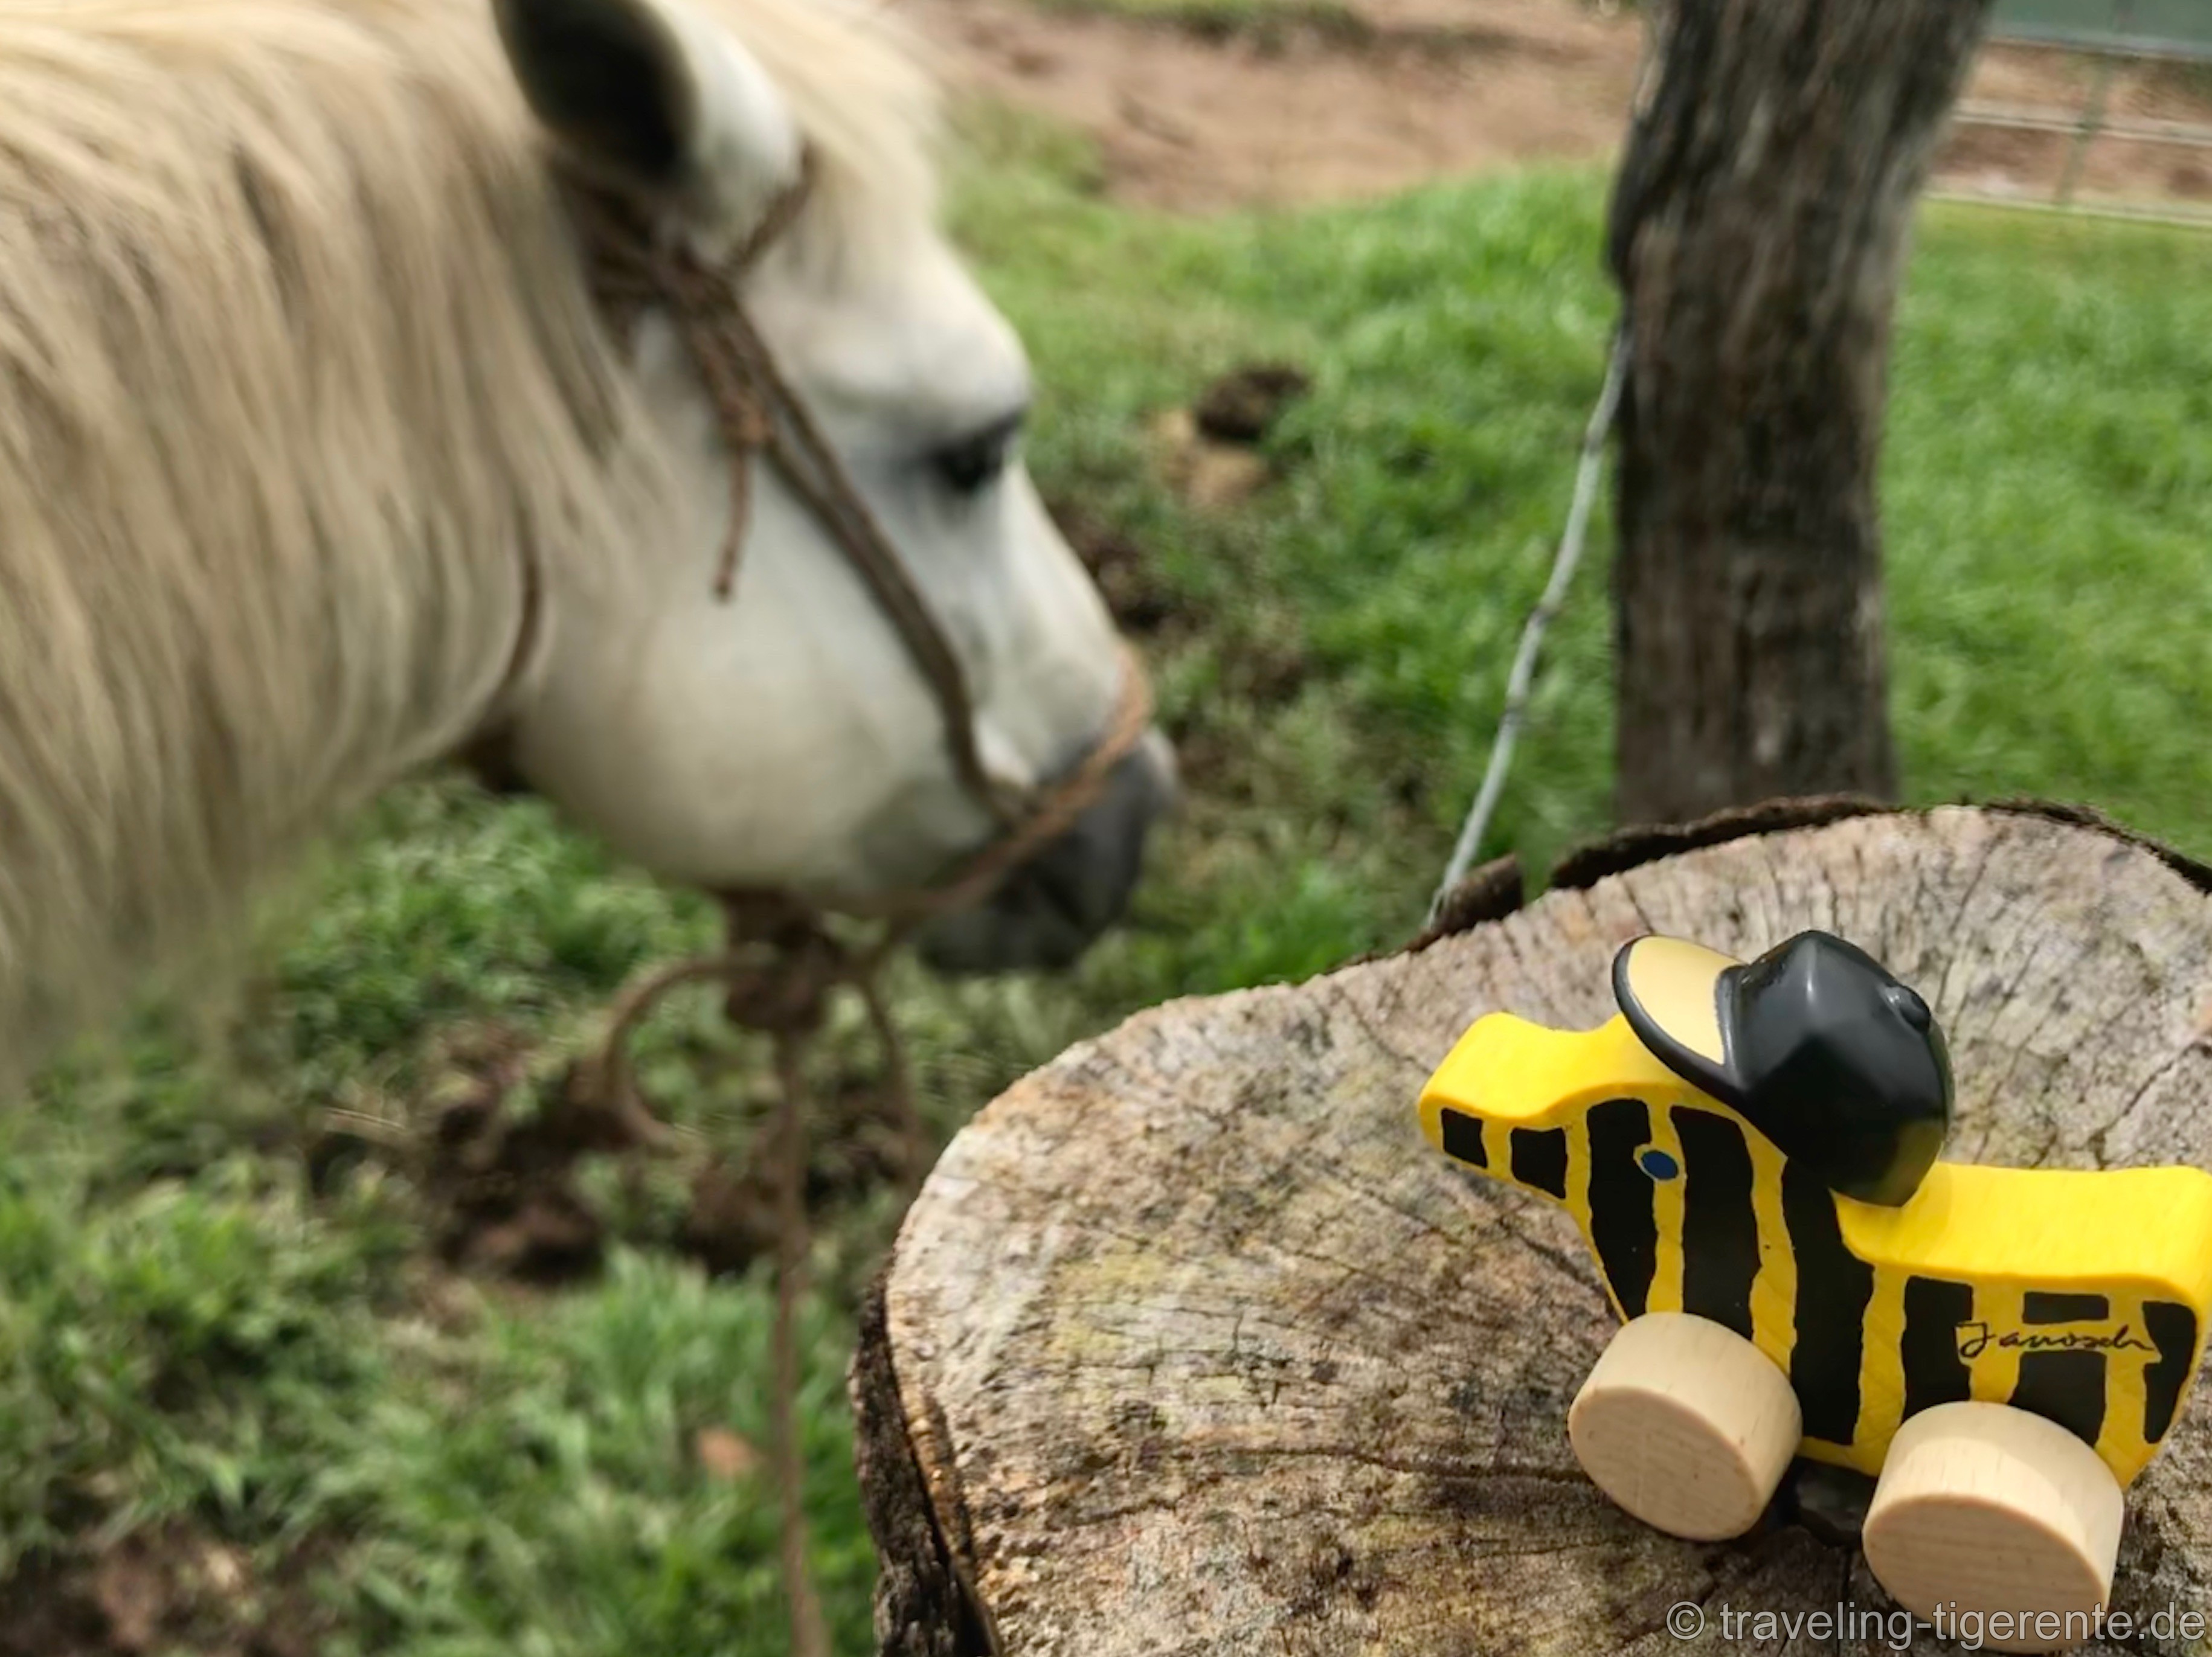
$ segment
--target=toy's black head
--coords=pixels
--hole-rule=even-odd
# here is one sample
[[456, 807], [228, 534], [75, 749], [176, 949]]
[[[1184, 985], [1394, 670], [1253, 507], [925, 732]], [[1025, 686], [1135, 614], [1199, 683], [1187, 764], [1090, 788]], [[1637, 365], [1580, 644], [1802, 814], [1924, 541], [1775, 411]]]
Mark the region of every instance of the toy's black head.
[[1791, 1160], [1813, 1168], [1835, 1192], [1869, 1203], [1896, 1206], [1911, 1199], [1941, 1150], [1949, 1121], [1953, 1085], [1944, 1039], [1926, 1003], [1863, 950], [1831, 934], [1808, 931], [1747, 964], [1679, 940], [1648, 937], [1627, 945], [1614, 960], [1615, 997], [1637, 1035], [1677, 1074], [1741, 1114]]

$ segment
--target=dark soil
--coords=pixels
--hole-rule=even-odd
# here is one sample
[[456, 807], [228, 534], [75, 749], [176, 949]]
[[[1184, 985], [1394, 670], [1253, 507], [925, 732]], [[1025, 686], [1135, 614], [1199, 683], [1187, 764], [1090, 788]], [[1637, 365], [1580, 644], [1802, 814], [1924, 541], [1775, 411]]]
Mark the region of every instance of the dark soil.
[[195, 1657], [315, 1657], [334, 1630], [334, 1620], [313, 1592], [312, 1576], [329, 1550], [315, 1544], [303, 1546], [266, 1575], [257, 1571], [247, 1555], [191, 1525], [180, 1522], [129, 1535], [102, 1553], [33, 1561], [0, 1585], [0, 1657], [155, 1657], [155, 1654], [185, 1653]]
[[[917, 1174], [929, 1148], [915, 1144], [906, 1114], [885, 1087], [853, 1079], [821, 1101], [811, 1129], [804, 1198], [811, 1218], [859, 1205], [879, 1190], [896, 1187]], [[778, 1232], [775, 1169], [759, 1162], [720, 1156], [702, 1166], [693, 1181], [690, 1205], [675, 1246], [712, 1273], [737, 1275], [775, 1251]]]
[[[483, 1029], [458, 1039], [441, 1059], [442, 1077], [417, 1108], [423, 1127], [404, 1144], [372, 1143], [349, 1131], [327, 1133], [308, 1152], [316, 1187], [326, 1190], [348, 1166], [373, 1158], [398, 1167], [422, 1195], [436, 1259], [446, 1270], [551, 1290], [590, 1278], [600, 1269], [613, 1234], [609, 1222], [580, 1192], [579, 1175], [590, 1159], [650, 1156], [588, 1095], [578, 1065], [552, 1080], [532, 1076], [530, 1044], [511, 1032]], [[823, 1081], [815, 1091], [805, 1193], [809, 1216], [817, 1218], [862, 1204], [880, 1190], [906, 1182], [926, 1154], [895, 1094], [871, 1073]], [[740, 1273], [775, 1247], [778, 1223], [771, 1168], [752, 1166], [748, 1153], [718, 1153], [696, 1158], [685, 1214], [672, 1235], [657, 1241], [717, 1273]]]
[[609, 1116], [580, 1102], [573, 1072], [544, 1094], [535, 1114], [517, 1118], [509, 1104], [527, 1077], [527, 1052], [518, 1043], [492, 1034], [476, 1052], [455, 1054], [456, 1075], [430, 1127], [426, 1164], [417, 1177], [440, 1212], [439, 1254], [449, 1266], [550, 1287], [590, 1277], [601, 1266], [606, 1239], [605, 1224], [574, 1188], [579, 1162], [586, 1156], [626, 1151], [629, 1142]]
[[1144, 638], [1161, 634], [1179, 618], [1176, 600], [1159, 578], [1144, 549], [1118, 530], [1099, 520], [1082, 506], [1054, 501], [1049, 508], [1061, 531], [1092, 576], [1118, 626], [1131, 637]]
[[1311, 389], [1311, 379], [1303, 369], [1286, 364], [1264, 364], [1241, 368], [1220, 378], [1205, 391], [1193, 407], [1199, 432], [1218, 441], [1255, 445], [1265, 439], [1287, 407]]

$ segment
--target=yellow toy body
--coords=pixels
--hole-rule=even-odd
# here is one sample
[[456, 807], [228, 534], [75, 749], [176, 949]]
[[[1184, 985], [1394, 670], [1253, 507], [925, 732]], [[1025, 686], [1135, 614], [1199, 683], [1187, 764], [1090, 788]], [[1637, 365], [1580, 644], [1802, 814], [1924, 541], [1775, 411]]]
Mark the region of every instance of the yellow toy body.
[[2191, 1167], [2103, 1171], [2011, 1169], [1935, 1162], [1903, 1202], [1856, 1201], [1788, 1156], [1741, 1111], [1683, 1079], [1619, 1016], [1592, 1032], [1558, 1032], [1501, 1013], [1480, 1019], [1458, 1042], [1421, 1092], [1419, 1120], [1430, 1144], [1462, 1164], [1553, 1199], [1577, 1219], [1623, 1320], [1653, 1312], [1688, 1311], [1743, 1334], [1789, 1376], [1803, 1412], [1802, 1455], [1875, 1474], [1901, 1423], [1926, 1407], [1966, 1399], [2010, 1405], [2055, 1422], [2091, 1446], [2123, 1488], [2145, 1466], [2178, 1414], [2199, 1363], [2212, 1302], [2212, 1175]]

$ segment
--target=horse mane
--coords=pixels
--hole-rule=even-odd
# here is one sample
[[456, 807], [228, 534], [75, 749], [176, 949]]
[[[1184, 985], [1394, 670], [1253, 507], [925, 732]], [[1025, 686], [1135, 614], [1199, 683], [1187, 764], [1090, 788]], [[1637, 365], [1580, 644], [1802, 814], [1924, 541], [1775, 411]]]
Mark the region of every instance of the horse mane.
[[[331, 820], [465, 740], [503, 686], [522, 622], [527, 558], [615, 573], [625, 547], [653, 532], [657, 495], [629, 388], [589, 300], [567, 217], [482, 0], [12, 0], [0, 13], [0, 1068], [24, 1069], [148, 968], [221, 931], [266, 871], [283, 868]], [[821, 0], [702, 0], [757, 54], [813, 142], [822, 167], [816, 197], [779, 257], [827, 264], [891, 258], [929, 215], [931, 88], [910, 48], [884, 25]]]

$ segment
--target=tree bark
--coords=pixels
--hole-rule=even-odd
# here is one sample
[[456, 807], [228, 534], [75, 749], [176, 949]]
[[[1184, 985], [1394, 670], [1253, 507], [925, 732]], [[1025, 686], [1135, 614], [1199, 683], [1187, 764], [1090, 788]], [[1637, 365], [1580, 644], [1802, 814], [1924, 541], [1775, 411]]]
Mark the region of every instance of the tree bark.
[[1885, 400], [1890, 321], [1911, 216], [1934, 147], [1984, 28], [1990, 0], [1677, 0], [1654, 21], [1660, 59], [1634, 122], [1613, 200], [1609, 257], [1623, 295], [1632, 355], [1621, 410], [1614, 601], [1619, 684], [1617, 812], [1620, 822], [1677, 822], [1771, 797], [1839, 790], [1893, 797], [1896, 772], [1888, 726], [1875, 476]]
[[[1590, 1027], [1611, 1014], [1608, 963], [1620, 943], [1656, 928], [1749, 956], [1807, 926], [1833, 930], [1868, 947], [1929, 999], [1951, 1040], [1960, 1109], [1946, 1155], [1959, 1160], [2090, 1167], [2212, 1161], [2212, 871], [2081, 815], [2000, 807], [1901, 813], [1834, 798], [1597, 848], [1534, 904], [1411, 952], [1293, 986], [1169, 1004], [1073, 1050], [1003, 1095], [954, 1140], [907, 1218], [865, 1325], [854, 1375], [864, 1486], [884, 1564], [878, 1618], [884, 1657], [1304, 1657], [1706, 1653], [1875, 1654], [1891, 1637], [1760, 1642], [1721, 1611], [1894, 1612], [1809, 1480], [1750, 1538], [1700, 1545], [1649, 1531], [1609, 1504], [1583, 1477], [1564, 1435], [1566, 1408], [1617, 1325], [1570, 1217], [1545, 1202], [1456, 1169], [1420, 1140], [1413, 1105], [1429, 1070], [1476, 1016], [1501, 1007], [1557, 1025]], [[2200, 1384], [2160, 1456], [2130, 1491], [2115, 1606], [2143, 1618], [2166, 1605], [2212, 1611], [2212, 1409]], [[1704, 1632], [1678, 1640], [1666, 1618], [1682, 1601], [1703, 1610]], [[2089, 1652], [2185, 1650], [2154, 1637], [2087, 1646]], [[1955, 1650], [1923, 1629], [1911, 1650]]]

